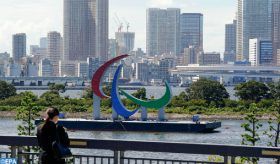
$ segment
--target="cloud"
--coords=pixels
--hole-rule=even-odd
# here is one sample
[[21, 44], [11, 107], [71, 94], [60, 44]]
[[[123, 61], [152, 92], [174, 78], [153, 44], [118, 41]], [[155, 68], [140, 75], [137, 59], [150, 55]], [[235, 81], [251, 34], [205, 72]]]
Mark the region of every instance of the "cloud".
[[150, 0], [149, 5], [152, 6], [164, 7], [169, 6], [173, 4], [173, 0]]
[[0, 29], [0, 52], [7, 51], [10, 53], [12, 52], [12, 35], [16, 33], [26, 33], [27, 37], [27, 50], [30, 44], [39, 44], [39, 37], [46, 36], [47, 32], [55, 30], [62, 32], [62, 5], [57, 1], [55, 6], [51, 4], [56, 1], [51, 0], [47, 1], [37, 0], [36, 3], [30, 3], [36, 0], [31, 0], [25, 3], [21, 1], [17, 0], [12, 0], [8, 2], [4, 2], [0, 1], [0, 9], [4, 14], [0, 15], [1, 24]]

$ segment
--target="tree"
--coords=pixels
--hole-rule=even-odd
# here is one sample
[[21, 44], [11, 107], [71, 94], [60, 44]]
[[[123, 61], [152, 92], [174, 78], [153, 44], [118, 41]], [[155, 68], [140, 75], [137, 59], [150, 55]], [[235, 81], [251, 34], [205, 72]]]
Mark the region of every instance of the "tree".
[[64, 84], [51, 84], [50, 83], [49, 88], [50, 91], [60, 93], [58, 92], [64, 93], [66, 90], [66, 88]]
[[[93, 92], [91, 87], [87, 87], [83, 92], [83, 97], [82, 95], [83, 98], [92, 99], [93, 97]], [[103, 93], [106, 95], [110, 96], [111, 94], [111, 89], [112, 89], [110, 85], [105, 85], [107, 86], [103, 86], [102, 89]]]
[[137, 98], [139, 99], [146, 100], [146, 89], [145, 88], [141, 88], [139, 89], [134, 93], [132, 95]]
[[[275, 102], [273, 106], [275, 111], [276, 111], [276, 120], [270, 119], [268, 123], [269, 123], [269, 129], [263, 133], [270, 139], [270, 140], [268, 144], [268, 146], [275, 147], [279, 147], [280, 137], [279, 139], [280, 135], [280, 100], [279, 100]], [[280, 162], [279, 158], [278, 160], [277, 158], [277, 163], [279, 164]]]
[[256, 103], [262, 100], [270, 97], [270, 91], [267, 85], [263, 83], [255, 81], [248, 81], [250, 82], [243, 83], [236, 86], [234, 90], [237, 92], [234, 94], [242, 100], [255, 102]]
[[87, 87], [83, 92], [82, 97], [86, 99], [92, 99], [93, 97], [93, 92], [91, 87]]
[[280, 81], [279, 81], [275, 83], [270, 83], [268, 86], [270, 90], [271, 96], [273, 99], [280, 100]]
[[0, 81], [0, 99], [2, 99], [2, 100], [16, 95], [16, 89], [12, 84], [8, 84], [8, 83], [4, 81]]
[[[250, 112], [245, 118], [246, 122], [240, 126], [244, 128], [245, 132], [246, 133], [242, 134], [242, 145], [245, 145], [256, 146], [256, 144], [259, 140], [260, 141], [259, 133], [258, 132], [259, 130], [262, 126], [259, 119], [257, 118], [256, 111], [258, 111], [257, 105], [253, 103], [253, 104], [250, 105]], [[243, 158], [243, 161], [252, 162], [255, 164], [256, 164], [259, 159], [257, 158]]]
[[56, 101], [60, 101], [62, 99], [57, 91], [50, 91], [43, 93], [40, 98], [40, 102], [42, 103], [41, 105], [47, 106], [60, 105], [56, 103], [58, 102]]
[[228, 99], [229, 98], [229, 94], [226, 90], [224, 86], [216, 81], [210, 80], [203, 78], [192, 84], [191, 85], [186, 91], [188, 99], [192, 100], [193, 99], [199, 100], [198, 99], [206, 100], [209, 105], [212, 101], [213, 102], [218, 106], [220, 106], [221, 102], [223, 102], [224, 99]]
[[[31, 92], [24, 92], [23, 94], [23, 98], [21, 102], [21, 106], [17, 109], [16, 120], [22, 121], [21, 122], [21, 124], [17, 126], [18, 131], [18, 135], [30, 136], [34, 136], [35, 134], [35, 128], [36, 128], [34, 123], [35, 119], [39, 117], [39, 113], [40, 109], [36, 104], [37, 97]], [[32, 151], [31, 150], [35, 151], [39, 150], [38, 149], [34, 147], [34, 148], [27, 147], [23, 149], [28, 152]], [[26, 159], [27, 164], [28, 163], [30, 162], [28, 156]]]
[[31, 136], [35, 135], [34, 132], [35, 128], [34, 121], [39, 115], [40, 110], [35, 102], [36, 102], [37, 98], [32, 92], [24, 92], [22, 96], [23, 96], [21, 103], [21, 105], [17, 110], [16, 120], [19, 120], [23, 123], [18, 126], [18, 134], [21, 135], [26, 135]]

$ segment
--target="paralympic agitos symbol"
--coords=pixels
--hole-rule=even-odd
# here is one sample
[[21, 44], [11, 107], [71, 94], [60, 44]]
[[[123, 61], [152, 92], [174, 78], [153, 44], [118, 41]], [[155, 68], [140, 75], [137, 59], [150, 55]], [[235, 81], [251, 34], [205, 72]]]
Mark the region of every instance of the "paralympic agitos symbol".
[[[112, 85], [111, 95], [112, 103], [113, 110], [119, 115], [125, 117], [123, 118], [128, 118], [138, 112], [139, 109], [132, 110], [132, 111], [127, 109], [123, 104], [120, 97], [120, 93], [130, 100], [134, 103], [142, 107], [148, 108], [159, 109], [160, 109], [168, 105], [171, 100], [172, 96], [171, 88], [167, 82], [165, 82], [166, 90], [166, 91], [163, 97], [159, 99], [147, 101], [144, 101], [136, 98], [122, 90], [121, 89], [119, 93], [118, 85], [118, 81], [119, 77], [122, 67], [122, 65], [119, 65], [115, 73]], [[130, 55], [122, 55], [117, 57], [110, 60], [104, 64], [97, 70], [93, 76], [92, 81], [92, 87], [93, 93], [97, 96], [102, 99], [106, 99], [111, 97], [109, 96], [104, 94], [104, 93], [101, 88], [102, 79], [107, 69], [113, 64], [124, 58], [128, 57]]]

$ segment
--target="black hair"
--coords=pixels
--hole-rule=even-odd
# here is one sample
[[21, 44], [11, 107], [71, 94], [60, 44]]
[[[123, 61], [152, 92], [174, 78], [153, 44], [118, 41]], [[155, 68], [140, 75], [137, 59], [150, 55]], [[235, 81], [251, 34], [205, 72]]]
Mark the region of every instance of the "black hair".
[[59, 110], [57, 108], [51, 107], [52, 108], [48, 108], [46, 112], [47, 114], [46, 122], [48, 122], [54, 118], [55, 116], [59, 116]]

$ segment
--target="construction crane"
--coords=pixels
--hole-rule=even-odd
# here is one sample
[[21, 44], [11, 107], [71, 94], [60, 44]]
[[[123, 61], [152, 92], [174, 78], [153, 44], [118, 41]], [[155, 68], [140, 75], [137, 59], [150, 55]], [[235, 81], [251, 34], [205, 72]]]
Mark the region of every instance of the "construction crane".
[[118, 32], [122, 32], [123, 26], [123, 24], [120, 20], [116, 12], [115, 14], [115, 18], [114, 19], [116, 23], [118, 26]]
[[127, 31], [128, 32], [129, 32], [130, 24], [128, 21], [127, 22], [125, 18], [123, 18], [124, 21], [126, 25]]

